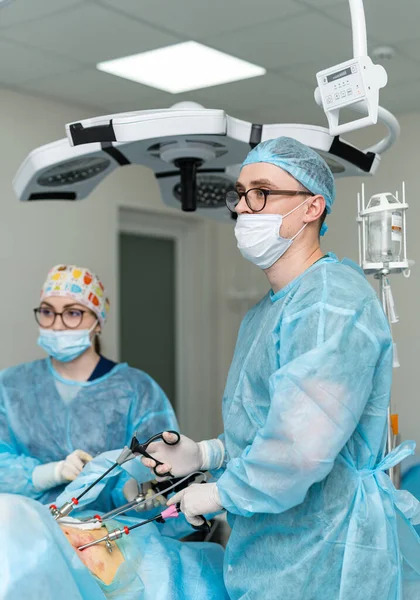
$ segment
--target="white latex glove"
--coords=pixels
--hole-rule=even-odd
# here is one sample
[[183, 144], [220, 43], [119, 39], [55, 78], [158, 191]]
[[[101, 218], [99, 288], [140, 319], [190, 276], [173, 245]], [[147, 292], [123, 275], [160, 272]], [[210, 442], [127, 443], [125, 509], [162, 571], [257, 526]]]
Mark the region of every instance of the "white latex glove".
[[[157, 467], [157, 472], [162, 474], [170, 471], [174, 477], [181, 477], [189, 474], [202, 468], [203, 458], [200, 448], [200, 444], [181, 434], [179, 443], [172, 446], [165, 444], [163, 441], [153, 442], [147, 447], [147, 452], [163, 464]], [[156, 465], [155, 461], [142, 456], [142, 463], [146, 466], [153, 469]], [[177, 438], [172, 434], [164, 431], [163, 436], [167, 441], [173, 441]]]
[[181, 512], [185, 515], [187, 521], [194, 526], [198, 526], [202, 524], [202, 519], [196, 515], [204, 515], [218, 512], [223, 508], [220, 501], [220, 498], [216, 483], [208, 483], [206, 484], [193, 484], [173, 496], [168, 502], [168, 506], [173, 504], [180, 503]]
[[[219, 439], [201, 441], [198, 443], [187, 437], [181, 434], [179, 443], [171, 446], [160, 441], [151, 443], [148, 447], [147, 452], [163, 464], [157, 467], [157, 473], [165, 473], [170, 471], [173, 477], [181, 477], [200, 470], [216, 469], [220, 467], [223, 461], [224, 453], [224, 447], [222, 443]], [[142, 463], [146, 466], [152, 469], [156, 466], [156, 461], [142, 457]], [[174, 441], [176, 437], [172, 434], [164, 431], [163, 436], [168, 441]]]
[[139, 485], [137, 481], [133, 478], [131, 478], [124, 484], [123, 489], [123, 494], [128, 503], [132, 501], [139, 495], [140, 491]]
[[152, 500], [150, 498], [155, 495], [155, 491], [153, 490], [151, 481], [143, 483], [140, 486], [134, 478], [130, 478], [125, 484], [123, 488], [123, 494], [127, 501], [131, 502], [141, 493], [144, 495], [146, 502], [140, 504], [132, 508], [137, 512], [140, 512], [152, 509], [153, 507], [166, 506], [166, 499], [160, 495]]
[[62, 461], [48, 463], [35, 467], [32, 476], [33, 485], [37, 491], [44, 491], [74, 480], [80, 473], [86, 463], [92, 460], [92, 456], [81, 450], [76, 450], [68, 456]]
[[125, 472], [135, 479], [139, 482], [150, 480], [150, 471], [138, 460], [131, 460], [118, 467], [113, 469], [88, 491], [93, 483], [114, 465], [121, 453], [122, 449], [117, 449], [100, 454], [96, 456], [84, 467], [82, 471], [76, 479], [68, 484], [67, 486], [55, 501], [56, 506], [60, 506], [74, 497], [78, 497], [83, 494], [79, 501], [78, 508], [88, 505], [95, 501], [102, 492], [110, 480]]
[[61, 480], [60, 483], [63, 483], [75, 480], [76, 478], [81, 472], [86, 463], [90, 462], [93, 458], [92, 456], [83, 450], [78, 449], [67, 456], [65, 460], [58, 463], [56, 469], [56, 477]]

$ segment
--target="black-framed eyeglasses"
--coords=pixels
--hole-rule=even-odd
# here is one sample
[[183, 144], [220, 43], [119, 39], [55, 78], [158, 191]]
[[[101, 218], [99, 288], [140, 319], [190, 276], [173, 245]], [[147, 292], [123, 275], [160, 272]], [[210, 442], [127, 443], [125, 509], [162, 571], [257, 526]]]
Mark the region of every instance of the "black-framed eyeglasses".
[[250, 211], [257, 213], [263, 211], [266, 205], [268, 196], [273, 195], [293, 196], [302, 195], [311, 196], [315, 195], [308, 191], [298, 190], [271, 190], [259, 188], [252, 188], [246, 191], [230, 190], [226, 195], [226, 204], [229, 210], [233, 213], [244, 195], [246, 203]]
[[68, 308], [61, 312], [56, 312], [50, 308], [46, 307], [39, 307], [34, 309], [35, 318], [39, 326], [45, 329], [53, 327], [57, 317], [60, 316], [65, 327], [71, 329], [76, 329], [83, 322], [84, 314], [92, 311], [75, 308]]

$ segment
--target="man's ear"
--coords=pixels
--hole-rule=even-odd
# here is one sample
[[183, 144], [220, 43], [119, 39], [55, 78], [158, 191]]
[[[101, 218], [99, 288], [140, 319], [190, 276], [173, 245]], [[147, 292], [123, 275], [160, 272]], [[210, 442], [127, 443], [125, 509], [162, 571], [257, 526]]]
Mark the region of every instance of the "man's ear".
[[321, 195], [316, 195], [311, 198], [308, 202], [305, 214], [303, 219], [305, 223], [310, 223], [316, 221], [320, 219], [324, 213], [326, 206], [325, 198]]

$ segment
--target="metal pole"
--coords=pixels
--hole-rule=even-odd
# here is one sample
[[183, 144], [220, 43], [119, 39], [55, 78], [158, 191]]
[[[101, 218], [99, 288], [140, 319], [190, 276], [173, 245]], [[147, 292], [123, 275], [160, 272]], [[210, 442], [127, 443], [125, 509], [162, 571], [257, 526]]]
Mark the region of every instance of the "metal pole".
[[[379, 295], [383, 308], [391, 329], [392, 329], [385, 292], [385, 278], [389, 273], [388, 269], [384, 268], [374, 276], [379, 280]], [[393, 432], [391, 414], [392, 416], [391, 403], [391, 398], [390, 400], [387, 413], [387, 429], [386, 452], [387, 455], [394, 449], [396, 440]], [[389, 476], [393, 484], [397, 488], [399, 488], [400, 482], [400, 470], [399, 465], [396, 467], [392, 467], [389, 471]]]
[[349, 0], [353, 38], [353, 52], [354, 58], [357, 58], [367, 56], [367, 39], [366, 24], [363, 0]]

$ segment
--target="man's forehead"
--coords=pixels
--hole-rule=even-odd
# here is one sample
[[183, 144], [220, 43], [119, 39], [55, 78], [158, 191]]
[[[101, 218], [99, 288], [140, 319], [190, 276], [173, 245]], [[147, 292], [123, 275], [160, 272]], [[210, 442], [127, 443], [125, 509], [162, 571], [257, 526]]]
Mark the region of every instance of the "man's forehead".
[[[272, 179], [264, 178], [259, 178], [257, 179], [250, 179], [252, 180], [247, 179], [247, 184], [257, 187], [263, 185], [272, 185], [275, 183]], [[241, 186], [241, 180], [238, 180], [237, 184]]]
[[254, 163], [243, 167], [240, 173], [237, 184], [238, 186], [247, 187], [257, 187], [262, 186], [277, 187], [286, 184], [293, 185], [294, 183], [293, 190], [297, 182], [294, 177], [280, 167], [276, 165], [268, 163]]

